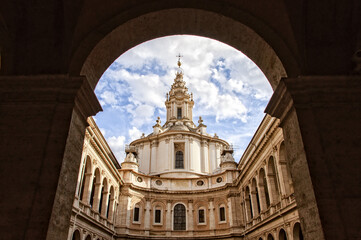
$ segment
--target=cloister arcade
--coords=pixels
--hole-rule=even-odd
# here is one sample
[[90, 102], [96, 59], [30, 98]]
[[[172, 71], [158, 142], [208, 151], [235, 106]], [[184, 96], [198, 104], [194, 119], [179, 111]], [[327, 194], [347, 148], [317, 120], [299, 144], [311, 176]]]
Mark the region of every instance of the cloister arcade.
[[116, 204], [116, 192], [114, 192], [114, 185], [108, 185], [109, 180], [105, 177], [101, 177], [100, 171], [98, 167], [96, 168], [92, 167], [91, 159], [88, 155], [86, 156], [85, 167], [86, 171], [83, 171], [83, 175], [80, 175], [81, 179], [79, 186], [81, 190], [78, 196], [81, 202], [86, 205], [90, 205], [93, 211], [98, 212], [102, 218], [107, 219], [112, 222]]
[[[280, 208], [281, 200], [289, 201], [294, 198], [294, 192], [290, 191], [289, 184], [292, 182], [287, 175], [287, 171], [283, 169], [288, 167], [280, 162], [286, 158], [283, 151], [274, 152], [279, 156], [276, 158], [272, 155], [267, 157], [267, 161], [265, 160], [263, 165], [253, 173], [254, 175], [251, 180], [245, 182], [250, 184], [242, 186], [242, 193], [246, 216], [244, 217], [249, 221], [255, 218], [259, 218], [261, 212], [265, 212], [269, 210], [271, 206], [276, 209]], [[280, 149], [280, 147], [284, 145], [284, 141], [275, 148]], [[275, 160], [279, 163], [275, 165]], [[276, 172], [276, 166], [278, 167]], [[286, 186], [287, 183], [288, 189]]]
[[[78, 239], [81, 234], [81, 240], [86, 238], [95, 239], [108, 239], [112, 236], [122, 239], [131, 239], [135, 237], [153, 235], [161, 239], [159, 233], [166, 233], [169, 237], [178, 236], [189, 237], [188, 233], [206, 234], [210, 240], [214, 227], [226, 239], [231, 237], [231, 231], [239, 230], [242, 234], [235, 239], [242, 239], [241, 235], [246, 235], [248, 239], [256, 240], [263, 239], [303, 239], [301, 227], [293, 192], [287, 192], [285, 184], [292, 185], [292, 181], [288, 178], [287, 164], [282, 164], [287, 158], [282, 148], [284, 144], [281, 130], [278, 126], [279, 122], [267, 115], [260, 126], [269, 125], [269, 134], [265, 137], [256, 133], [255, 141], [261, 138], [261, 142], [252, 154], [248, 154], [252, 147], [247, 149], [239, 164], [239, 174], [235, 182], [221, 190], [194, 192], [179, 196], [172, 191], [161, 192], [150, 189], [133, 186], [134, 182], [154, 182], [161, 180], [155, 176], [152, 181], [146, 180], [151, 177], [140, 173], [130, 178], [131, 182], [124, 185], [122, 178], [132, 173], [125, 169], [109, 168], [111, 161], [107, 155], [95, 154], [96, 149], [107, 148], [97, 144], [104, 142], [94, 122], [90, 121], [91, 126], [87, 131], [75, 200], [73, 204], [73, 212], [68, 240]], [[212, 177], [224, 181], [227, 173]], [[95, 135], [99, 140], [88, 138]], [[123, 236], [128, 230], [131, 234]], [[100, 226], [94, 227], [94, 222]], [[147, 230], [153, 233], [147, 235]]]

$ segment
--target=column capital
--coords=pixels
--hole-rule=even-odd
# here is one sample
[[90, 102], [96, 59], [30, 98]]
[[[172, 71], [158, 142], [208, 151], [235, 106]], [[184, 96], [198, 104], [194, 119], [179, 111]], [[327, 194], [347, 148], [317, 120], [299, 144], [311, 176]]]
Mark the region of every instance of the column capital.
[[278, 118], [282, 121], [287, 115], [293, 106], [303, 109], [329, 107], [340, 107], [351, 104], [361, 104], [361, 76], [357, 75], [353, 75], [351, 76], [303, 76], [296, 78], [282, 78], [279, 84], [273, 94], [265, 110], [266, 113], [274, 117]]
[[52, 75], [32, 75], [28, 76], [0, 76], [0, 102], [25, 102], [29, 103], [34, 102], [43, 103], [59, 102], [73, 104], [75, 103], [75, 109], [80, 112], [85, 119], [89, 116], [94, 115], [102, 109], [93, 90], [90, 86], [85, 76]]

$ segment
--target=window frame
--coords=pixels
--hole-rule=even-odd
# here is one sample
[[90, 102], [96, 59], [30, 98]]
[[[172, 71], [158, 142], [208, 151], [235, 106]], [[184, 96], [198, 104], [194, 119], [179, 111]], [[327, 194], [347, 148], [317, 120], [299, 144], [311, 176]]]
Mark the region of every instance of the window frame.
[[[186, 205], [180, 202], [175, 204], [174, 205], [172, 209], [173, 209], [172, 213], [173, 211], [172, 218], [172, 227], [173, 231], [186, 231], [187, 229], [187, 209]], [[182, 205], [184, 208], [184, 222], [185, 228], [180, 230], [180, 229], [175, 230], [175, 209], [177, 205]]]
[[[155, 208], [154, 206], [153, 213], [154, 211], [153, 216], [153, 225], [163, 225], [163, 218], [162, 216], [163, 212], [161, 207], [160, 206], [156, 206]], [[160, 221], [158, 222], [156, 222], [156, 211], [160, 211]]]
[[177, 107], [177, 119], [182, 119], [182, 107]]
[[[204, 207], [200, 207], [198, 208], [197, 217], [197, 221], [198, 225], [205, 225], [207, 224], [206, 219], [206, 211]], [[201, 222], [200, 221], [200, 211], [203, 211], [203, 220], [205, 221]]]
[[[219, 218], [219, 223], [224, 223], [228, 222], [225, 220], [227, 219], [226, 216], [226, 208], [224, 204], [223, 204], [219, 206], [218, 211], [219, 216], [218, 220]], [[221, 215], [221, 211], [222, 207], [224, 210], [224, 220], [222, 220]]]
[[[140, 224], [141, 214], [141, 207], [139, 205], [135, 205], [133, 209], [133, 213], [132, 220], [133, 224]], [[135, 216], [136, 208], [138, 208], [138, 220], [135, 220]]]
[[[175, 169], [185, 169], [184, 164], [184, 155], [183, 151], [178, 150], [175, 154]], [[182, 161], [182, 167], [178, 167], [177, 165], [178, 164], [176, 163], [181, 161], [177, 159], [178, 153], [181, 153], [182, 154], [182, 158], [181, 163]]]

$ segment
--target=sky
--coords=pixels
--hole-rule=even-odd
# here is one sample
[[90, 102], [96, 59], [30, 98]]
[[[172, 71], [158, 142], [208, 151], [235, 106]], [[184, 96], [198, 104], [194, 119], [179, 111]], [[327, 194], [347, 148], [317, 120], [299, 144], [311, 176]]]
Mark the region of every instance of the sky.
[[124, 53], [105, 71], [96, 87], [95, 92], [103, 109], [94, 118], [110, 147], [120, 163], [125, 159], [124, 146], [134, 140], [139, 138], [142, 133], [150, 134], [153, 130], [158, 115], [164, 125], [166, 117], [165, 105], [166, 95], [174, 81], [178, 58], [176, 57], [179, 53], [183, 56], [181, 59], [184, 76], [189, 92], [192, 92], [195, 104], [193, 110], [193, 121], [197, 126], [199, 115], [204, 119], [203, 124], [207, 125], [207, 132], [212, 135], [216, 134], [234, 146], [234, 158], [238, 162], [264, 116], [264, 110], [272, 94], [272, 89], [268, 81], [260, 69], [244, 54], [228, 45], [212, 39], [202, 37], [186, 35], [176, 35], [156, 39], [142, 43]]

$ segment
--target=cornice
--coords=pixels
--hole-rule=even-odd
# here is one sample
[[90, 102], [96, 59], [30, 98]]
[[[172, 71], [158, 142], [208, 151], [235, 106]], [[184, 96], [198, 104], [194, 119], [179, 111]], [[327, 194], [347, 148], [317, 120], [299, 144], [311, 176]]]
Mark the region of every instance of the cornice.
[[299, 109], [324, 108], [348, 106], [351, 104], [358, 107], [361, 103], [361, 76], [357, 75], [351, 75], [349, 76], [301, 76], [297, 78], [283, 78], [278, 85], [265, 110], [265, 112], [281, 120], [281, 122], [286, 118], [292, 107]]
[[229, 146], [229, 143], [226, 141], [217, 137], [217, 138], [211, 136], [203, 135], [198, 133], [182, 131], [174, 131], [170, 130], [156, 135], [154, 136], [150, 136], [142, 138], [135, 140], [128, 145], [130, 145], [141, 144], [139, 143], [146, 142], [151, 142], [154, 140], [160, 141], [162, 139], [173, 135], [175, 136], [180, 134], [195, 137], [201, 140], [206, 140], [212, 142], [217, 142], [222, 143], [228, 146]]
[[242, 181], [248, 172], [248, 169], [258, 162], [258, 159], [268, 148], [271, 143], [272, 146], [273, 142], [271, 140], [276, 132], [279, 126], [279, 121], [275, 120], [269, 128], [257, 146], [254, 146], [255, 150], [251, 153], [249, 158], [245, 160], [241, 159], [238, 169], [241, 170], [240, 174], [235, 183], [237, 185], [239, 185]]
[[123, 185], [125, 186], [132, 190], [141, 191], [149, 193], [166, 194], [183, 195], [181, 194], [193, 195], [211, 193], [217, 192], [225, 190], [229, 190], [236, 187], [233, 183], [228, 183], [222, 186], [214, 188], [208, 189], [194, 190], [196, 189], [188, 190], [181, 190], [177, 191], [173, 190], [164, 190], [153, 188], [145, 188], [137, 186], [131, 183], [127, 183]]
[[[100, 142], [99, 143], [99, 139], [95, 138], [96, 136], [92, 128], [88, 127], [86, 131], [86, 133], [89, 138], [89, 142], [93, 148], [99, 156], [108, 167], [112, 173], [115, 178], [117, 178], [118, 182], [120, 185], [124, 184], [124, 182], [120, 176], [118, 171], [118, 168], [116, 168], [112, 161], [107, 155], [105, 150], [101, 147], [99, 146], [102, 146]], [[89, 133], [92, 132], [93, 134]]]

